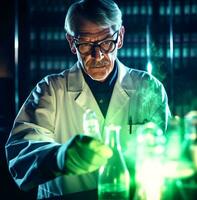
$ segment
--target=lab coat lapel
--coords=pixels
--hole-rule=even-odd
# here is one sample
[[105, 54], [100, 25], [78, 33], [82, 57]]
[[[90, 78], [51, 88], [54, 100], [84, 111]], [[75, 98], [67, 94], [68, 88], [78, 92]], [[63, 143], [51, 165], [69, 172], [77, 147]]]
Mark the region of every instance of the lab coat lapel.
[[84, 112], [88, 109], [90, 109], [94, 111], [95, 112], [100, 123], [103, 124], [104, 120], [104, 118], [94, 97], [89, 87], [85, 81], [79, 65], [79, 63], [77, 63], [71, 70], [68, 76], [68, 89], [76, 103], [82, 108]]
[[119, 120], [121, 117], [119, 117], [127, 114], [129, 106], [129, 102], [130, 98], [127, 92], [123, 86], [122, 88], [122, 82], [126, 80], [124, 80], [127, 74], [127, 71], [117, 59], [118, 71], [118, 79], [114, 87], [114, 88], [109, 106], [106, 119], [106, 124], [119, 124], [123, 123]]
[[117, 83], [114, 87], [114, 89], [111, 100], [109, 106], [106, 119], [106, 124], [121, 124], [121, 122], [117, 119], [121, 116], [127, 113], [129, 104], [129, 97], [125, 91], [121, 87], [119, 83]]

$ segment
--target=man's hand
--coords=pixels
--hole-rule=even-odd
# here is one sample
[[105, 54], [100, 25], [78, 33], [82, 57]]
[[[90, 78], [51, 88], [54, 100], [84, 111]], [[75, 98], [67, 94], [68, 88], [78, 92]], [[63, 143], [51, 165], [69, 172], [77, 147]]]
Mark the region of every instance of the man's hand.
[[100, 141], [88, 136], [82, 135], [78, 135], [73, 138], [68, 146], [66, 153], [65, 159], [65, 163], [66, 171], [70, 174], [77, 174], [77, 175], [86, 173], [91, 172], [97, 170], [102, 164], [103, 166], [112, 155], [112, 151], [109, 147], [105, 145]]

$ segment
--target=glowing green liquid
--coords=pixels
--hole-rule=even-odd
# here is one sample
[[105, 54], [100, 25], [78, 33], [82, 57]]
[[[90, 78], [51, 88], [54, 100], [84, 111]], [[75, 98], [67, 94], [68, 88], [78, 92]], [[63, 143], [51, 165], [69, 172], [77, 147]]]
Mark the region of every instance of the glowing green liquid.
[[116, 185], [106, 184], [101, 186], [100, 185], [99, 194], [98, 193], [99, 197], [98, 199], [101, 200], [129, 200], [129, 192], [125, 187], [121, 185]]

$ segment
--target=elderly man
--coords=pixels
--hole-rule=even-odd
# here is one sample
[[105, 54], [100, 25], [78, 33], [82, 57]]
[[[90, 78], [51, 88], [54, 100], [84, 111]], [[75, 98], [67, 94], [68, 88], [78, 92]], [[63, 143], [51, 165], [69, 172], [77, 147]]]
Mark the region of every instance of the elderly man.
[[82, 0], [71, 5], [67, 13], [65, 21], [66, 37], [69, 43], [72, 53], [76, 54], [78, 60], [75, 65], [59, 74], [49, 75], [39, 82], [25, 102], [15, 120], [14, 125], [6, 145], [6, 150], [9, 167], [11, 173], [18, 186], [23, 190], [27, 190], [38, 186], [38, 198], [55, 198], [59, 196], [85, 191], [94, 190], [97, 186], [97, 170], [101, 165], [105, 164], [112, 155], [111, 149], [92, 135], [88, 136], [84, 134], [83, 125], [83, 116], [87, 109], [89, 109], [95, 112], [99, 123], [100, 133], [100, 138], [104, 138], [104, 127], [113, 124], [121, 126], [121, 130], [120, 139], [123, 151], [130, 155], [126, 159], [129, 164], [129, 159], [134, 160], [135, 138], [137, 128], [150, 121], [154, 122], [158, 125], [165, 131], [169, 113], [166, 93], [162, 85], [157, 79], [145, 72], [129, 68], [123, 65], [117, 58], [118, 49], [122, 47], [125, 30], [122, 24], [122, 17], [121, 12], [117, 5], [111, 0]]

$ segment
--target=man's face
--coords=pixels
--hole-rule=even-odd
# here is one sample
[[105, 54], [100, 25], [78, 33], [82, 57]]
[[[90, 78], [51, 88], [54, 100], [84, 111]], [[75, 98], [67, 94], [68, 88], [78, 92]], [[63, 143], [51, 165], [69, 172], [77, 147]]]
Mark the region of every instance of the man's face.
[[[114, 31], [111, 27], [101, 27], [89, 21], [85, 20], [81, 20], [77, 37], [67, 36], [72, 52], [76, 54], [79, 61], [85, 72], [94, 80], [101, 81], [101, 82], [105, 80], [114, 68], [114, 63], [117, 56], [117, 49], [122, 47], [124, 31], [124, 26], [119, 30]], [[105, 48], [109, 44], [113, 44], [113, 48], [111, 48], [112, 52], [107, 52]], [[118, 41], [112, 43], [109, 41]]]

